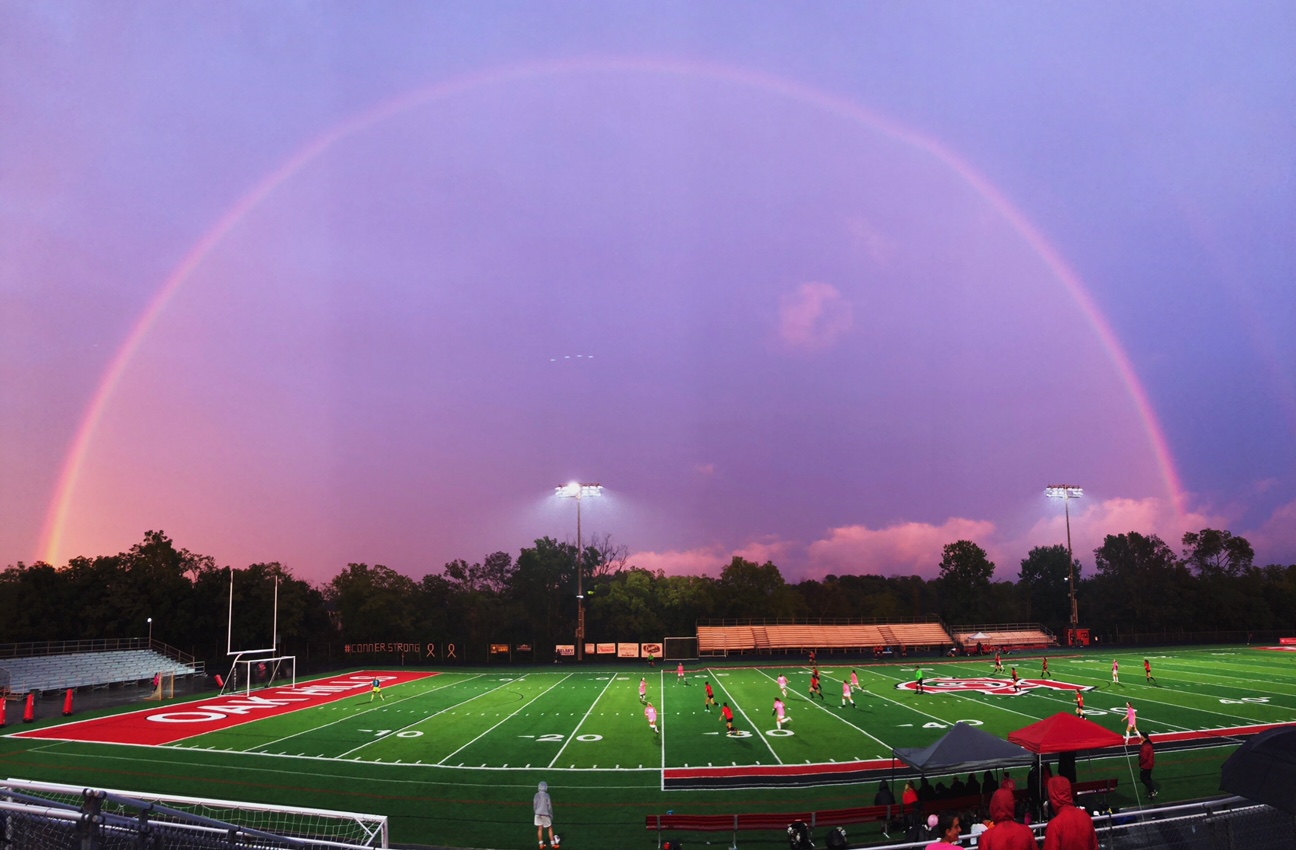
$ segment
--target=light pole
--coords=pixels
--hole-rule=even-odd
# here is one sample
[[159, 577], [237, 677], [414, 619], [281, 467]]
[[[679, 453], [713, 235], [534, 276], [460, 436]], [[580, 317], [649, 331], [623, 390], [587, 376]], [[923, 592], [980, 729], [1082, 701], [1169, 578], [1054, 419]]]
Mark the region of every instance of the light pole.
[[584, 613], [583, 572], [582, 566], [583, 556], [581, 528], [581, 501], [588, 496], [596, 496], [601, 493], [602, 485], [597, 483], [571, 482], [566, 485], [555, 489], [556, 495], [563, 498], [573, 498], [577, 505], [577, 538], [576, 561], [578, 617], [577, 622], [575, 656], [578, 662], [583, 660], [584, 627], [585, 623]]
[[150, 616], [147, 619], [149, 634], [148, 641], [149, 639], [149, 646], [151, 649], [152, 637], [152, 626], [153, 620]]
[[1047, 486], [1045, 492], [1048, 497], [1063, 500], [1066, 519], [1068, 561], [1070, 594], [1070, 626], [1071, 634], [1068, 644], [1073, 643], [1078, 627], [1078, 610], [1076, 598], [1076, 585], [1069, 524], [1069, 500], [1079, 498], [1083, 495], [1082, 488], [1076, 485], [1060, 484]]

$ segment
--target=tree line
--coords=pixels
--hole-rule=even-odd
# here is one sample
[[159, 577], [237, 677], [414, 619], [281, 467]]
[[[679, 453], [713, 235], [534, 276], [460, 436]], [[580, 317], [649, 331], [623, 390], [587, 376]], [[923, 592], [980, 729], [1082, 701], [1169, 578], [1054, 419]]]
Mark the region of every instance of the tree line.
[[0, 573], [0, 643], [144, 637], [151, 617], [154, 638], [215, 664], [225, 655], [232, 575], [234, 648], [269, 647], [277, 597], [277, 633], [284, 651], [311, 665], [342, 664], [347, 644], [396, 641], [457, 643], [462, 661], [484, 661], [488, 643], [531, 643], [541, 658], [556, 644], [574, 642], [578, 562], [585, 594], [587, 640], [632, 642], [693, 635], [699, 620], [780, 619], [786, 621], [915, 619], [936, 614], [948, 625], [1039, 622], [1061, 636], [1069, 621], [1071, 568], [1075, 574], [1081, 624], [1110, 639], [1129, 633], [1296, 630], [1296, 565], [1256, 567], [1250, 542], [1227, 531], [1207, 529], [1184, 535], [1179, 554], [1157, 536], [1134, 532], [1107, 536], [1094, 553], [1095, 573], [1086, 576], [1064, 546], [1035, 547], [1021, 560], [1016, 580], [994, 580], [996, 566], [978, 544], [963, 539], [944, 546], [936, 579], [868, 574], [834, 575], [788, 584], [774, 562], [759, 564], [734, 556], [715, 577], [666, 575], [629, 565], [624, 548], [598, 537], [578, 555], [575, 545], [545, 537], [514, 555], [497, 551], [474, 563], [456, 559], [416, 580], [382, 565], [352, 563], [324, 584], [310, 584], [279, 563], [260, 563], [232, 570], [178, 546], [162, 531], [150, 531], [126, 553], [73, 559], [61, 569], [44, 563], [11, 565]]

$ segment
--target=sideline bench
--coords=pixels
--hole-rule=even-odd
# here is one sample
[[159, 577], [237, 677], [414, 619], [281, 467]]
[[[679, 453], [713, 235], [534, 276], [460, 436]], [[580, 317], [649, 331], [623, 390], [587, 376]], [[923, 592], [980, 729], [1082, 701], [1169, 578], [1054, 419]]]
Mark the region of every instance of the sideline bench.
[[750, 813], [727, 815], [682, 815], [670, 814], [645, 816], [645, 825], [648, 830], [657, 832], [660, 846], [661, 832], [670, 830], [716, 832], [731, 831], [735, 833], [746, 830], [785, 830], [789, 824], [799, 821], [806, 823], [810, 828], [843, 826], [859, 824], [882, 823], [882, 835], [888, 837], [887, 828], [890, 822], [901, 817], [903, 806], [898, 804], [809, 812], [763, 813]]

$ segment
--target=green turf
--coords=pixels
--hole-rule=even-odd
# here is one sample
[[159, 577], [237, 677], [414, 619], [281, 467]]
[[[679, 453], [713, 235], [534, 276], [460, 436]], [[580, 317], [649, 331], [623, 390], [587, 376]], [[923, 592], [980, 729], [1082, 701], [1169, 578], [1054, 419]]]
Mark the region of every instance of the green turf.
[[[978, 723], [999, 736], [1075, 705], [1071, 692], [1039, 690], [1018, 696], [957, 693], [915, 694], [895, 687], [913, 678], [915, 663], [822, 662], [824, 702], [807, 698], [808, 668], [750, 658], [722, 666], [689, 665], [688, 684], [678, 683], [674, 669], [549, 667], [455, 671], [386, 689], [384, 702], [358, 696], [156, 748], [0, 739], [5, 775], [89, 785], [388, 814], [395, 842], [466, 847], [527, 848], [534, 846], [529, 804], [538, 780], [549, 781], [564, 847], [653, 848], [656, 838], [642, 827], [645, 815], [660, 813], [722, 813], [834, 808], [870, 804], [876, 785], [766, 790], [662, 790], [662, 767], [816, 763], [888, 757], [892, 747], [926, 746], [960, 719]], [[1160, 733], [1296, 720], [1296, 664], [1290, 654], [1230, 648], [1149, 650], [1158, 683], [1144, 683], [1141, 654], [1120, 653], [1122, 685], [1110, 682], [1111, 653], [1054, 654], [1049, 662], [1054, 679], [1097, 687], [1085, 696], [1090, 719], [1123, 732], [1125, 700], [1135, 703], [1142, 731]], [[1233, 749], [1227, 742], [1211, 749], [1161, 753], [1157, 771], [1162, 803], [1217, 794], [1219, 764]], [[1121, 788], [1112, 803], [1133, 806], [1138, 764], [1131, 758], [1081, 760], [1080, 779], [1117, 776]], [[986, 676], [990, 662], [921, 659], [927, 678]], [[742, 737], [726, 737], [717, 710], [704, 711], [703, 679], [734, 708]], [[779, 735], [770, 713], [780, 671], [791, 678], [790, 723]], [[660, 735], [649, 730], [638, 695], [639, 677], [648, 673], [650, 699], [661, 713]], [[854, 696], [858, 708], [841, 707], [841, 681], [854, 667], [864, 690]], [[787, 846], [784, 835], [743, 834], [740, 846]], [[1039, 657], [1007, 656], [1025, 678], [1040, 675]], [[876, 826], [851, 830], [852, 844], [876, 837]], [[728, 844], [728, 834], [697, 836], [690, 844]]]

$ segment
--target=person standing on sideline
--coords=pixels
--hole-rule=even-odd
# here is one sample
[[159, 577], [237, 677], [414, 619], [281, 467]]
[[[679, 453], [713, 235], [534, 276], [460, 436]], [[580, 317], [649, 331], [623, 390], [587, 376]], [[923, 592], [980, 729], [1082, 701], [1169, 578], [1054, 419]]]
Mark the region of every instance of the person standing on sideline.
[[1076, 716], [1084, 718], [1085, 714], [1084, 699], [1083, 692], [1077, 690], [1075, 693], [1075, 702], [1076, 700], [1075, 712]]
[[848, 700], [853, 709], [857, 707], [853, 699], [851, 685], [848, 680], [843, 680], [842, 687], [842, 698], [841, 707], [845, 707]]
[[1042, 657], [1042, 665], [1041, 678], [1051, 678], [1048, 659], [1047, 657]]
[[1150, 735], [1145, 733], [1142, 737], [1143, 741], [1139, 754], [1140, 780], [1145, 786], [1151, 799], [1155, 799], [1158, 793], [1155, 787], [1152, 777], [1152, 771], [1155, 765], [1155, 751]]
[[657, 711], [651, 702], [646, 702], [645, 715], [651, 728], [654, 733], [660, 734], [657, 724]]
[[655, 668], [655, 656], [654, 652], [650, 650], [648, 653], [648, 660], [650, 668]]
[[780, 689], [783, 698], [787, 697], [788, 680], [785, 674], [780, 674], [776, 681]]
[[1071, 781], [1064, 776], [1058, 775], [1049, 779], [1048, 788], [1049, 801], [1053, 814], [1047, 825], [1043, 850], [1100, 850], [1097, 834], [1091, 817], [1084, 811], [1076, 807], [1073, 802]]
[[706, 698], [704, 705], [704, 709], [709, 712], [711, 706], [716, 705], [712, 687], [709, 683], [709, 681], [704, 681]]
[[385, 697], [382, 692], [381, 680], [376, 677], [372, 680], [371, 689], [371, 694], [369, 702], [372, 702], [375, 696], [385, 702]]
[[727, 730], [726, 734], [729, 736], [735, 735], [736, 731], [733, 724], [733, 712], [726, 701], [721, 708], [721, 716], [726, 724]]
[[1112, 682], [1119, 685], [1119, 662], [1117, 659], [1113, 659], [1112, 666]]
[[989, 808], [990, 817], [993, 821], [993, 827], [980, 835], [978, 846], [981, 850], [1039, 850], [1039, 844], [1031, 828], [1015, 820], [1015, 796], [1012, 790], [1000, 788], [992, 795]]
[[552, 802], [548, 790], [547, 782], [541, 781], [538, 785], [538, 790], [533, 799], [534, 824], [537, 829], [538, 846], [543, 850], [546, 846], [544, 839], [544, 830], [548, 830], [551, 847], [556, 849], [560, 847], [560, 838], [554, 834]]
[[1155, 684], [1156, 682], [1155, 678], [1152, 674], [1150, 660], [1145, 657], [1143, 664], [1145, 672], [1145, 682], [1151, 684]]
[[782, 729], [784, 722], [791, 722], [791, 718], [787, 715], [786, 708], [781, 699], [776, 697], [773, 706], [773, 713], [776, 718], [778, 729]]
[[639, 699], [642, 704], [647, 705], [647, 699], [646, 695], [647, 691], [646, 677], [641, 677], [641, 681], [639, 685]]
[[850, 682], [852, 691], [857, 691], [861, 689], [857, 673], [853, 668], [850, 675]]
[[1125, 744], [1128, 745], [1131, 730], [1136, 737], [1140, 735], [1137, 727], [1136, 710], [1131, 703], [1127, 701], [1126, 710], [1126, 729], [1124, 734], [1125, 740]]

